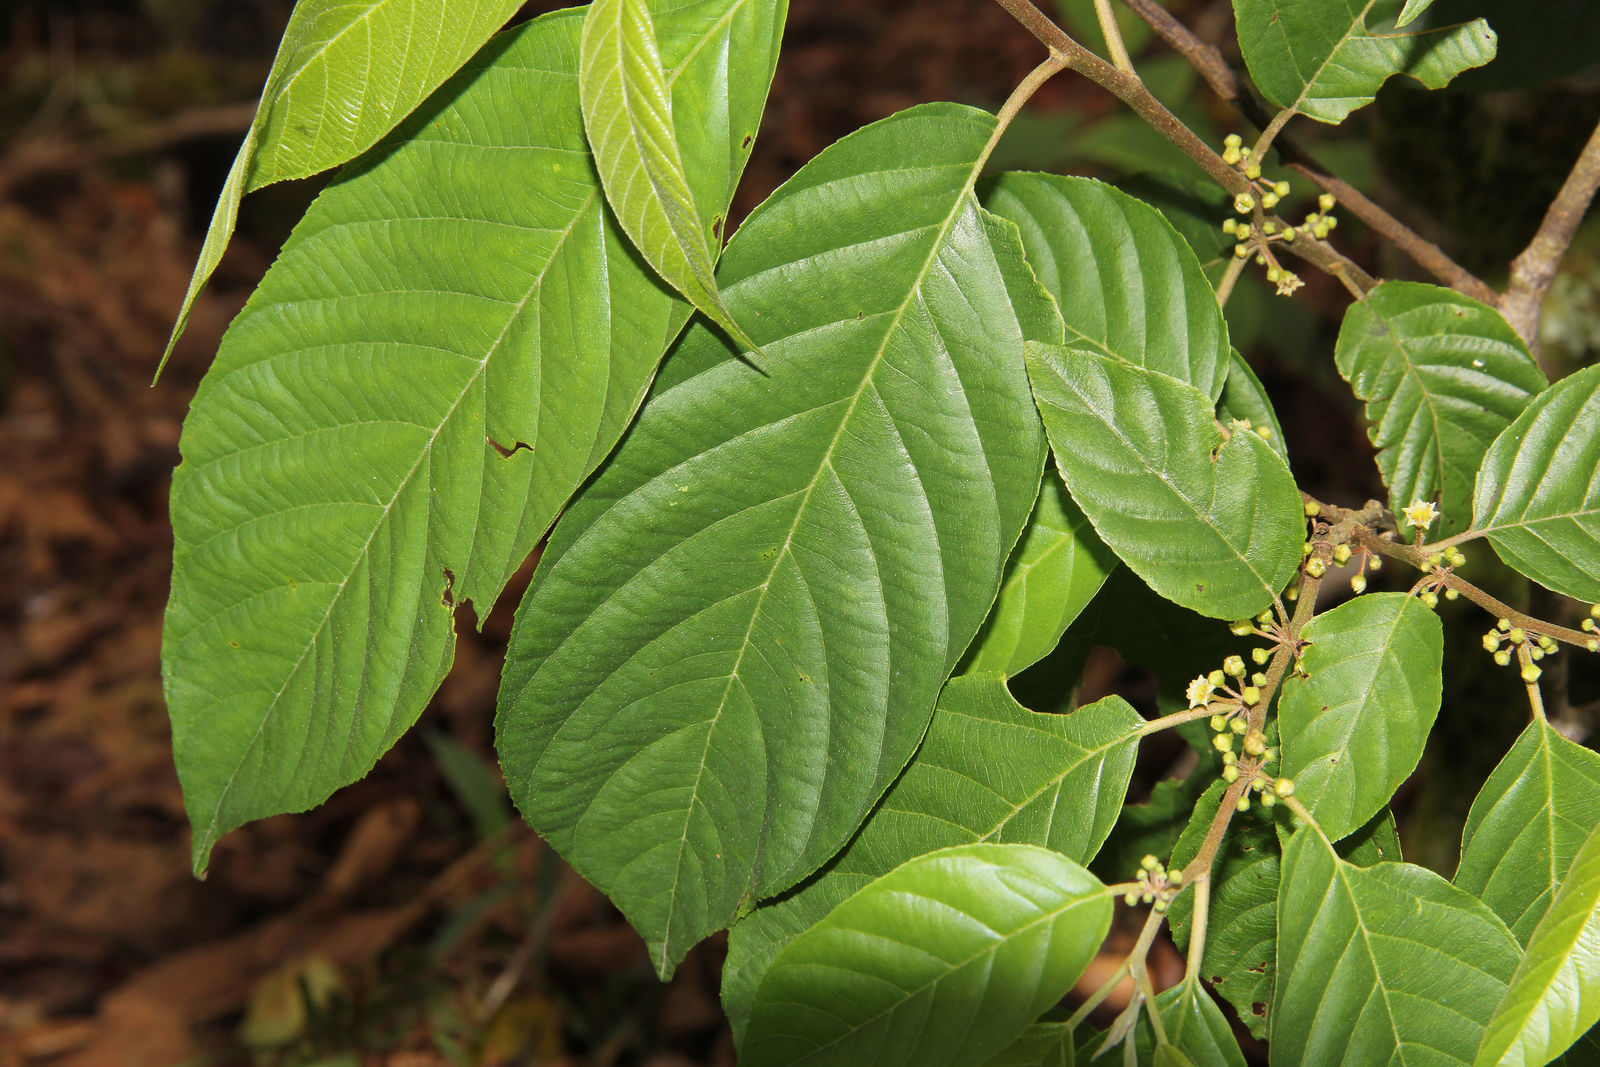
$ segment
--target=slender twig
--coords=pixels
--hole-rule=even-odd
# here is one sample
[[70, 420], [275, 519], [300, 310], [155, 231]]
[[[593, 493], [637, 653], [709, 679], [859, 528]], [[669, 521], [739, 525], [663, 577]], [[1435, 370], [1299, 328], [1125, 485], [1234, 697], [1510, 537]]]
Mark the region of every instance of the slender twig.
[[1535, 720], [1542, 724], [1548, 722], [1536, 674], [1533, 680], [1528, 680], [1528, 676], [1535, 668], [1530, 644], [1526, 641], [1517, 646], [1517, 653], [1532, 713]]
[[1152, 908], [1137, 940], [1124, 961], [1108, 978], [1067, 1020], [1065, 1027], [1069, 1032], [1076, 1029], [1115, 989], [1123, 979], [1130, 975], [1135, 961], [1143, 962], [1153, 944], [1156, 935], [1166, 918], [1165, 913]]
[[1197, 719], [1208, 718], [1215, 710], [1208, 705], [1189, 709], [1147, 721], [1139, 731], [1141, 737], [1172, 728]]
[[1060, 56], [1053, 54], [1029, 73], [1018, 85], [1003, 104], [997, 114], [996, 127], [977, 160], [973, 174], [980, 172], [1010, 124], [1032, 96], [1049, 78], [1066, 67], [1066, 63]]
[[1133, 69], [1131, 58], [1126, 48], [1110, 0], [1094, 0], [1096, 15], [1114, 65], [1119, 69], [1132, 73]]
[[1219, 281], [1216, 290], [1219, 306], [1225, 307], [1236, 283], [1245, 268], [1247, 260], [1243, 257], [1234, 256], [1229, 262], [1223, 276]]
[[[1328, 171], [1304, 147], [1286, 135], [1274, 142], [1285, 164], [1337, 199], [1344, 207], [1440, 281], [1459, 292], [1488, 304], [1498, 300], [1494, 290], [1453, 260], [1439, 246], [1416, 233], [1375, 202]], [[1275, 119], [1248, 90], [1217, 48], [1203, 41], [1154, 0], [1122, 0], [1168, 44], [1191, 64], [1217, 95], [1235, 107], [1259, 129], [1267, 130]]]
[[1597, 126], [1550, 207], [1533, 239], [1512, 263], [1510, 283], [1500, 302], [1500, 310], [1522, 338], [1536, 351], [1540, 316], [1543, 300], [1556, 275], [1557, 269], [1600, 185], [1600, 126]]
[[[1596, 635], [1561, 626], [1524, 613], [1499, 600], [1454, 572], [1448, 571], [1435, 576], [1431, 584], [1444, 588], [1454, 589], [1462, 596], [1483, 608], [1495, 617], [1507, 619], [1511, 626], [1530, 634], [1548, 636], [1554, 640], [1584, 648]], [[1357, 526], [1350, 539], [1358, 546], [1376, 554], [1404, 562], [1420, 570], [1426, 570], [1429, 556], [1437, 554], [1441, 542], [1418, 547], [1381, 537], [1366, 528]]]

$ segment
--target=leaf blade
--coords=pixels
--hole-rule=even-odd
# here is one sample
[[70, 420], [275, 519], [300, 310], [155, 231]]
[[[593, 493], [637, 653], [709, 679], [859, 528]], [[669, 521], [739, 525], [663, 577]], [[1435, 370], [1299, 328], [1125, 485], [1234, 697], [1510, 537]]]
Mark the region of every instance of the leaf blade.
[[[796, 356], [766, 377], [749, 370], [709, 328], [695, 327], [673, 355], [631, 436], [558, 526], [535, 584], [519, 611], [496, 720], [503, 768], [524, 815], [586, 876], [610, 893], [648, 939], [663, 972], [696, 940], [732, 920], [743, 898], [774, 894], [813, 871], [840, 847], [909, 758], [932, 712], [939, 686], [980, 625], [1031, 505], [1043, 458], [1042, 433], [1028, 408], [1019, 313], [1013, 301], [1043, 298], [1010, 290], [1003, 260], [1021, 262], [1014, 231], [980, 211], [970, 191], [977, 160], [993, 129], [993, 116], [952, 105], [917, 108], [856, 132], [818, 156], [745, 224], [723, 260], [723, 292], [770, 350]], [[884, 159], [897, 161], [891, 182], [879, 181]]]
[[[740, 71], [723, 71], [731, 84], [752, 79], [765, 86], [770, 80], [787, 3], [762, 0], [723, 0], [713, 6], [652, 3], [647, 0], [595, 0], [586, 16], [581, 47], [580, 82], [584, 120], [609, 200], [622, 225], [648, 262], [675, 288], [746, 347], [755, 347], [724, 306], [714, 274], [730, 189], [720, 167], [687, 169], [684, 158], [744, 160], [761, 108], [732, 108], [725, 125], [714, 121], [679, 129], [674, 113], [704, 95], [692, 79], [680, 80], [665, 67], [656, 21], [663, 19], [662, 36], [676, 36], [676, 47], [691, 54], [705, 48], [725, 52]], [[748, 44], [765, 39], [774, 45], [764, 56]], [[698, 135], [708, 143], [697, 146], [680, 143]]]
[[780, 953], [758, 992], [740, 1061], [752, 1065], [862, 1062], [939, 1064], [977, 1062], [1004, 1048], [1067, 991], [1091, 959], [1108, 929], [1113, 905], [1105, 888], [1082, 868], [1053, 852], [1028, 845], [977, 844], [946, 849], [912, 860], [854, 894]]
[[1185, 607], [1218, 618], [1248, 618], [1270, 605], [1298, 566], [1303, 518], [1295, 485], [1281, 458], [1254, 433], [1233, 433], [1224, 444], [1215, 423], [1210, 399], [1185, 383], [1090, 351], [1028, 344], [1029, 377], [1062, 475], [1101, 538], [1158, 593]]
[[1312, 1065], [1351, 1062], [1393, 1062], [1412, 1048], [1429, 1062], [1471, 1064], [1484, 1031], [1483, 1020], [1503, 995], [1520, 955], [1515, 939], [1486, 906], [1432, 873], [1409, 864], [1385, 863], [1362, 869], [1343, 862], [1313, 827], [1295, 833], [1284, 851], [1279, 900], [1277, 977], [1272, 1008], [1271, 1063]]
[[1582, 601], [1600, 602], [1600, 367], [1590, 367], [1572, 374], [1544, 391], [1498, 436], [1486, 454], [1475, 484], [1474, 530], [1486, 536], [1502, 560], [1539, 584]]
[[1400, 9], [1399, 0], [1233, 0], [1241, 49], [1251, 74], [1267, 99], [1280, 108], [1291, 108], [1319, 122], [1339, 123], [1352, 111], [1371, 102], [1380, 86], [1392, 75], [1404, 72], [1431, 89], [1441, 88], [1462, 71], [1493, 60], [1498, 39], [1486, 21], [1479, 19], [1463, 25], [1440, 24], [1434, 14], [1409, 4], [1407, 24], [1403, 31], [1394, 24]]
[[984, 198], [991, 210], [1019, 225], [1028, 261], [1057, 302], [1066, 325], [1066, 343], [1157, 371], [1195, 386], [1215, 402], [1224, 384], [1231, 352], [1226, 324], [1214, 292], [1188, 243], [1157, 209], [1111, 186], [1091, 179], [1032, 173], [1002, 174]]
[[1453, 881], [1486, 902], [1525, 944], [1542, 917], [1562, 877], [1592, 826], [1600, 822], [1600, 755], [1567, 739], [1545, 723], [1535, 721], [1525, 729], [1475, 797], [1463, 831], [1461, 860]]
[[852, 841], [827, 866], [795, 892], [760, 906], [733, 927], [722, 987], [723, 1004], [738, 1038], [742, 1036], [757, 988], [778, 952], [861, 886], [922, 854], [957, 845], [990, 841], [1038, 845], [1083, 864], [1098, 851], [1115, 821], [1132, 774], [1141, 717], [1120, 698], [1107, 698], [1065, 716], [1035, 713], [1018, 705], [997, 673], [954, 677], [946, 687], [921, 748]]
[[1545, 1063], [1565, 1052], [1600, 1019], [1600, 830], [1593, 828], [1574, 856], [1548, 909], [1528, 941], [1527, 953], [1519, 965], [1504, 998], [1490, 1020], [1475, 1064], [1481, 1067], [1502, 1063]]
[[493, 0], [485, 4], [461, 5], [442, 0], [298, 0], [262, 91], [261, 103], [224, 184], [161, 363], [165, 363], [181, 335], [195, 300], [221, 259], [236, 224], [240, 200], [247, 193], [278, 181], [305, 177], [347, 162], [374, 145], [461, 67], [476, 50], [520, 8], [519, 0]]
[[[581, 135], [575, 71], [576, 19], [562, 16], [536, 21], [498, 38], [437, 101], [407, 123], [394, 149], [349, 172], [314, 205], [229, 333], [186, 422], [173, 490], [174, 576], [163, 641], [163, 676], [199, 870], [219, 834], [257, 817], [309, 807], [363, 773], [414, 720], [448, 668], [453, 643], [451, 608], [469, 598], [484, 611], [571, 493], [621, 435], [686, 310], [631, 258], [623, 236], [610, 222]], [[493, 192], [506, 180], [543, 181], [563, 174], [551, 199], [513, 203]], [[518, 102], [525, 91], [544, 99], [545, 122]], [[553, 391], [562, 401], [541, 419], [541, 400]]]
[[1385, 282], [1347, 310], [1336, 347], [1335, 362], [1359, 399], [1365, 400], [1370, 437], [1378, 451], [1377, 461], [1395, 513], [1417, 500], [1438, 500], [1443, 514], [1439, 537], [1466, 528], [1471, 510], [1472, 482], [1491, 443], [1548, 383], [1519, 337], [1495, 310], [1441, 287], [1409, 282]]

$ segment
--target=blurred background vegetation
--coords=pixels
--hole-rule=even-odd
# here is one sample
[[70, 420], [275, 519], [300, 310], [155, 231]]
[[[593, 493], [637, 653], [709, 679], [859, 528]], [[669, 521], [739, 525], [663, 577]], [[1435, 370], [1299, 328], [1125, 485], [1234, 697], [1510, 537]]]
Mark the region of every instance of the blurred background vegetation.
[[[513, 818], [490, 747], [498, 664], [525, 572], [480, 634], [464, 628], [455, 670], [417, 728], [368, 777], [310, 814], [258, 822], [224, 839], [207, 883], [193, 882], [159, 682], [159, 640], [171, 546], [165, 496], [187, 402], [224, 329], [326, 177], [268, 188], [245, 201], [238, 234], [161, 383], [148, 386], [203, 231], [291, 8], [290, 0], [12, 0], [0, 9], [0, 549], [0, 1026], [0, 1065], [317, 1064], [732, 1064], [733, 1050], [716, 1001], [721, 944], [701, 945], [667, 987], [654, 981], [642, 944], [611, 907]], [[1502, 60], [1444, 93], [1424, 93], [1401, 78], [1337, 131], [1299, 120], [1291, 131], [1326, 164], [1497, 287], [1600, 115], [1600, 6], [1576, 0], [1438, 0], [1468, 16], [1485, 12], [1502, 36]], [[823, 146], [861, 125], [923, 100], [952, 99], [994, 108], [1041, 56], [1037, 42], [982, 0], [795, 0], [764, 129], [735, 208], [738, 219]], [[1273, 395], [1296, 470], [1308, 492], [1348, 505], [1382, 494], [1357, 406], [1332, 366], [1333, 343], [1348, 295], [1306, 269], [1307, 289], [1286, 300], [1248, 271], [1227, 307], [1233, 338]], [[1058, 75], [1009, 131], [992, 165], [1102, 176], [1160, 204], [1215, 271], [1232, 244], [1219, 229], [1226, 203], [1182, 157], [1092, 84]], [[1482, 621], [1452, 604], [1445, 705], [1423, 766], [1395, 802], [1408, 858], [1449, 874], [1469, 800], [1525, 722], [1525, 700], [1476, 645]], [[1015, 681], [1024, 704], [1048, 711], [1115, 689], [1153, 713], [1194, 670], [1166, 655], [1161, 636], [1194, 631], [1224, 641], [1217, 625], [1141, 600], [1131, 582], [1088, 612], [1052, 657]], [[1543, 358], [1556, 376], [1600, 359], [1600, 228], [1591, 222], [1564, 264], [1545, 313]], [[1134, 16], [1122, 26], [1143, 78], [1210, 143], [1249, 128]], [[1415, 266], [1346, 216], [1335, 240], [1377, 276], [1420, 279]], [[1169, 10], [1236, 60], [1226, 0], [1169, 0]], [[1563, 721], [1592, 745], [1600, 677], [1574, 666]], [[1169, 736], [1142, 754], [1136, 792], [1194, 766], [1188, 747]], [[1062, 23], [1098, 49], [1092, 0], [1056, 0]], [[1479, 553], [1473, 578], [1517, 605], [1533, 596]], [[1177, 977], [1180, 961], [1168, 950], [1153, 957], [1158, 976]], [[1136, 857], [1139, 838], [1124, 833], [1110, 847]], [[527, 4], [520, 18], [560, 5]]]

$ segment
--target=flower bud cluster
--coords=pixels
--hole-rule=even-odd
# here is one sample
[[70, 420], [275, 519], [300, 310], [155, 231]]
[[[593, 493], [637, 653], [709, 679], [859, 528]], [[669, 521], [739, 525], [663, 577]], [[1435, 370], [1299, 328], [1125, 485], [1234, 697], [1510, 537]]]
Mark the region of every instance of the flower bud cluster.
[[1138, 888], [1124, 893], [1124, 903], [1131, 907], [1140, 902], [1151, 904], [1157, 913], [1166, 911], [1183, 886], [1182, 872], [1177, 870], [1168, 871], [1155, 855], [1145, 855], [1141, 861], [1141, 866], [1137, 876]]
[[[1267, 280], [1275, 284], [1278, 295], [1290, 295], [1304, 284], [1300, 277], [1279, 263], [1269, 246], [1272, 241], [1293, 242], [1297, 232], [1295, 228], [1285, 226], [1275, 218], [1262, 217], [1258, 226], [1229, 217], [1223, 224], [1224, 232], [1235, 238], [1234, 256], [1242, 261], [1254, 255], [1255, 263], [1264, 267]], [[1250, 160], [1239, 134], [1228, 134], [1224, 141], [1223, 160], [1241, 171], [1249, 183], [1249, 188], [1235, 196], [1232, 207], [1238, 215], [1250, 216], [1273, 211], [1291, 191], [1290, 183], [1284, 179], [1270, 182], [1263, 178], [1260, 165]], [[1310, 233], [1309, 223], [1303, 229]]]

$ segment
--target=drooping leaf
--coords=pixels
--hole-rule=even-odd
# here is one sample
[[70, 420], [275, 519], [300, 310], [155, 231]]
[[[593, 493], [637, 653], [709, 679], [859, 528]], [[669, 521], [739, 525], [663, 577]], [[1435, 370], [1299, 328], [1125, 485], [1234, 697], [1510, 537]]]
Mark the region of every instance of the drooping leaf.
[[1191, 385], [1097, 352], [1029, 343], [1028, 368], [1035, 396], [1065, 482], [1104, 542], [1160, 595], [1202, 614], [1228, 619], [1248, 617], [1268, 607], [1294, 574], [1300, 558], [1304, 522], [1298, 492], [1283, 460], [1254, 432], [1232, 433], [1225, 442], [1213, 419], [1212, 401]]
[[1281, 425], [1264, 387], [1250, 366], [1235, 350], [1232, 354], [1228, 376], [1218, 403], [1217, 413], [1219, 421], [1230, 424], [1237, 419], [1246, 422], [1288, 463], [1288, 454]]
[[1047, 465], [1034, 511], [1006, 567], [999, 596], [960, 669], [962, 673], [997, 671], [1010, 677], [1048, 655], [1065, 631], [1093, 598], [1117, 564], [1114, 554], [1101, 542], [1054, 469]]
[[730, 921], [743, 902], [779, 893], [816, 869], [844, 844], [917, 747], [943, 681], [977, 631], [1032, 506], [1043, 463], [1043, 437], [1028, 404], [1021, 340], [1054, 311], [1029, 274], [1013, 227], [978, 208], [971, 186], [994, 116], [954, 105], [926, 105], [864, 128], [824, 151], [752, 215], [726, 252], [720, 279], [725, 300], [772, 360], [770, 376], [754, 371], [709, 328], [694, 326], [676, 349], [627, 440], [559, 523], [513, 631], [496, 728], [508, 786], [525, 816], [581, 874], [610, 894], [648, 941], [663, 974], [697, 941]]
[[[645, 258], [663, 278], [746, 347], [755, 347], [725, 308], [714, 273], [733, 182], [742, 168], [760, 121], [766, 86], [771, 82], [788, 0], [594, 0], [586, 16], [581, 44], [580, 89], [585, 126], [608, 199], [621, 224]], [[761, 86], [760, 94], [727, 98], [718, 89], [728, 84]], [[689, 61], [700, 55], [715, 57], [711, 63]]]
[[[1197, 975], [1188, 974], [1184, 981], [1156, 995], [1154, 1007], [1162, 1021], [1167, 1045], [1195, 1067], [1245, 1067], [1245, 1060], [1231, 1026], [1219, 1007], [1204, 990]], [[1141, 1063], [1160, 1062], [1155, 1056], [1159, 1050], [1151, 1022], [1146, 1018], [1140, 1021], [1136, 1046]]]
[[183, 330], [194, 301], [220, 261], [236, 225], [239, 203], [245, 193], [279, 181], [306, 177], [347, 162], [377, 143], [463, 65], [521, 6], [521, 0], [489, 0], [471, 5], [442, 0], [298, 0], [280, 43], [255, 116], [226, 179], [162, 361], [163, 365]]
[[1270, 1062], [1298, 1067], [1363, 1063], [1472, 1064], [1487, 1019], [1504, 994], [1521, 955], [1516, 940], [1485, 904], [1423, 868], [1401, 863], [1382, 863], [1364, 869], [1343, 861], [1312, 826], [1296, 832], [1283, 853], [1279, 898], [1277, 972], [1272, 1011]]
[[739, 1059], [747, 1067], [803, 1067], [815, 1064], [941, 1065], [978, 1063], [1009, 1045], [1069, 990], [1099, 947], [1109, 927], [1113, 904], [1105, 887], [1074, 862], [1046, 849], [1021, 844], [976, 844], [950, 848], [913, 859], [858, 891], [785, 948], [770, 967], [757, 993]]
[[1464, 829], [1460, 864], [1453, 881], [1486, 902], [1525, 944], [1548, 907], [1552, 895], [1590, 829], [1600, 823], [1600, 754], [1570, 741], [1545, 722], [1531, 722], [1487, 780], [1471, 807]]
[[1573, 858], [1548, 909], [1528, 941], [1526, 954], [1518, 967], [1505, 996], [1492, 1017], [1475, 1063], [1480, 1067], [1493, 1067], [1498, 1064], [1542, 1064], [1562, 1053], [1600, 1020], [1600, 824], [1595, 824]]
[[1297, 795], [1333, 841], [1344, 837], [1376, 814], [1416, 766], [1440, 707], [1442, 688], [1443, 629], [1437, 616], [1418, 600], [1403, 593], [1374, 593], [1352, 599], [1315, 617], [1303, 632], [1310, 645], [1302, 658], [1307, 676], [1286, 678], [1279, 703], [1283, 774], [1295, 780]]
[[1039, 845], [1083, 864], [1098, 851], [1119, 814], [1132, 771], [1142, 719], [1122, 698], [1110, 697], [1065, 715], [1039, 714], [1023, 708], [1012, 699], [999, 674], [957, 676], [948, 683], [917, 755], [847, 847], [800, 890], [760, 906], [732, 928], [721, 996], [736, 1035], [741, 1035], [758, 984], [780, 950], [853, 892], [911, 858], [952, 845], [988, 841]]
[[1430, 535], [1444, 536], [1466, 528], [1471, 512], [1472, 483], [1489, 445], [1548, 383], [1516, 333], [1496, 310], [1447, 289], [1419, 283], [1390, 281], [1380, 285], [1347, 310], [1336, 348], [1336, 363], [1358, 398], [1367, 402], [1366, 412], [1380, 472], [1390, 491], [1390, 509], [1396, 513], [1416, 500], [1439, 501], [1443, 516]]
[[1408, 12], [1415, 17], [1403, 28], [1396, 26], [1402, 0], [1233, 0], [1240, 47], [1252, 78], [1271, 103], [1325, 123], [1339, 123], [1351, 112], [1371, 102], [1381, 85], [1396, 73], [1405, 73], [1431, 89], [1441, 88], [1462, 71], [1488, 63], [1495, 55], [1497, 36], [1488, 23], [1480, 19], [1464, 24], [1441, 22], [1436, 11]]
[[[633, 415], [662, 351], [688, 312], [631, 253], [609, 216], [582, 135], [576, 85], [577, 18], [549, 16], [499, 37], [397, 133], [393, 145], [351, 170], [317, 200], [230, 331], [191, 408], [173, 485], [174, 573], [163, 648], [166, 693], [199, 871], [219, 835], [254, 818], [308, 808], [362, 775], [415, 720], [450, 665], [453, 603], [471, 599], [482, 615], [576, 487], [609, 451]], [[505, 196], [507, 186], [544, 190], [541, 195]]]
[[1593, 70], [1600, 62], [1600, 6], [1589, 0], [1542, 0], [1537, 4], [1521, 0], [1435, 0], [1434, 13], [1440, 23], [1460, 23], [1484, 17], [1499, 37], [1495, 61], [1461, 75], [1452, 89], [1477, 92], [1534, 87]]
[[1503, 561], [1544, 586], [1583, 601], [1600, 602], [1600, 370], [1600, 366], [1580, 370], [1542, 392], [1493, 443], [1485, 457], [1475, 487], [1474, 529], [1486, 535]]
[[1230, 354], [1226, 325], [1213, 290], [1191, 248], [1158, 210], [1113, 187], [1091, 179], [1032, 173], [1002, 174], [984, 198], [991, 210], [1019, 224], [1028, 260], [1044, 286], [1056, 299], [1066, 325], [1066, 343], [1186, 381], [1215, 401], [1222, 388]]

